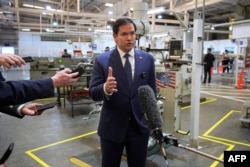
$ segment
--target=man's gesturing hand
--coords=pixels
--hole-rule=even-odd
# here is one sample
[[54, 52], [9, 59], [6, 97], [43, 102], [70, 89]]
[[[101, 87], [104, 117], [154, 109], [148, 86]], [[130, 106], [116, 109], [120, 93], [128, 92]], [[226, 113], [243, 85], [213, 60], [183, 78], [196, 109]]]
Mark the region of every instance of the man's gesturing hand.
[[108, 75], [105, 85], [105, 89], [108, 94], [110, 94], [114, 92], [115, 92], [119, 91], [117, 89], [117, 84], [116, 80], [112, 75], [112, 67], [109, 67], [108, 71]]

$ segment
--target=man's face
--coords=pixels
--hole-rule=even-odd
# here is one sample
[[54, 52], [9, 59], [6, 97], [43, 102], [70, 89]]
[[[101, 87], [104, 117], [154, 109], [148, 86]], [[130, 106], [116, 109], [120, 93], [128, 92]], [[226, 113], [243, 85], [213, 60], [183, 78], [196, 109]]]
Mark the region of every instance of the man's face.
[[134, 49], [134, 45], [136, 37], [135, 31], [134, 27], [132, 23], [128, 23], [130, 24], [126, 24], [119, 27], [119, 30], [117, 34], [113, 34], [114, 39], [117, 45], [120, 49], [126, 53], [130, 51], [133, 47]]

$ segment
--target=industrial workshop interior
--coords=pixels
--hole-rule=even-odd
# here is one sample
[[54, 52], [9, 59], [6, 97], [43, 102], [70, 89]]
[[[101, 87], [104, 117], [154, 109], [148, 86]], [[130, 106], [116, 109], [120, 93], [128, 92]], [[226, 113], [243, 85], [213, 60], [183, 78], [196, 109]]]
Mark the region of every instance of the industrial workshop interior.
[[[5, 164], [10, 167], [100, 167], [102, 162], [100, 141], [97, 131], [103, 101], [95, 101], [90, 98], [88, 90], [95, 58], [100, 54], [117, 48], [113, 38], [112, 25], [117, 18], [128, 17], [132, 19], [137, 27], [135, 48], [149, 53], [154, 57], [157, 94], [157, 107], [162, 120], [162, 135], [161, 140], [153, 136], [149, 137], [146, 163], [146, 167], [224, 167], [225, 163], [224, 156], [226, 152], [239, 151], [248, 151], [249, 156], [250, 143], [250, 0], [244, 0], [0, 0], [0, 55], [8, 53], [31, 59], [24, 66], [8, 68], [0, 66], [0, 70], [6, 81], [19, 80], [31, 80], [52, 77], [56, 72], [66, 68], [75, 69], [81, 67], [83, 73], [73, 85], [55, 88], [53, 97], [38, 99], [32, 101], [44, 104], [55, 102], [56, 105], [46, 110], [39, 116], [26, 116], [21, 119], [0, 112], [0, 159], [12, 142], [14, 147]], [[203, 83], [204, 75], [204, 58], [209, 47], [215, 58], [211, 71], [211, 82]], [[126, 154], [123, 154], [120, 167], [127, 167]], [[72, 57], [63, 57], [65, 50]]]

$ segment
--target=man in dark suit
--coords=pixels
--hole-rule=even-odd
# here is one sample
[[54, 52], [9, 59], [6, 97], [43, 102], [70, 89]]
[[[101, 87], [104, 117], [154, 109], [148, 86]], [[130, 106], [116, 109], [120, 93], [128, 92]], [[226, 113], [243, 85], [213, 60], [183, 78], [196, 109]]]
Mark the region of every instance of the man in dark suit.
[[[150, 132], [146, 123], [143, 112], [139, 104], [138, 93], [138, 88], [143, 85], [150, 85], [156, 93], [155, 68], [153, 56], [145, 52], [134, 49], [136, 36], [136, 26], [131, 19], [123, 18], [116, 21], [113, 26], [113, 37], [117, 45], [115, 49], [103, 53], [96, 57], [90, 84], [89, 91], [90, 95], [94, 100], [99, 101], [103, 100], [103, 104], [100, 119], [98, 130], [98, 134], [100, 137], [102, 156], [102, 167], [120, 167], [121, 159], [124, 148], [126, 149], [127, 161], [129, 167], [145, 167], [146, 163], [146, 159], [148, 140]], [[130, 63], [131, 73], [126, 74], [127, 65], [127, 54], [129, 54], [128, 61]], [[130, 79], [126, 76], [130, 74]]]

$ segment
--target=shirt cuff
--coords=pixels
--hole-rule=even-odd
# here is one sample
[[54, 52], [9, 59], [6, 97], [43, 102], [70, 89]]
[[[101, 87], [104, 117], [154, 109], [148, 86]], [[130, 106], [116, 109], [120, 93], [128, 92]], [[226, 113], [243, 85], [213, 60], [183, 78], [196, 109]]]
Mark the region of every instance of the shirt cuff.
[[110, 96], [114, 93], [112, 92], [113, 93], [108, 93], [105, 89], [106, 82], [103, 87], [104, 92], [106, 96]]
[[21, 104], [19, 107], [18, 105], [17, 112], [20, 116], [24, 116], [21, 112], [22, 109], [25, 104]]

